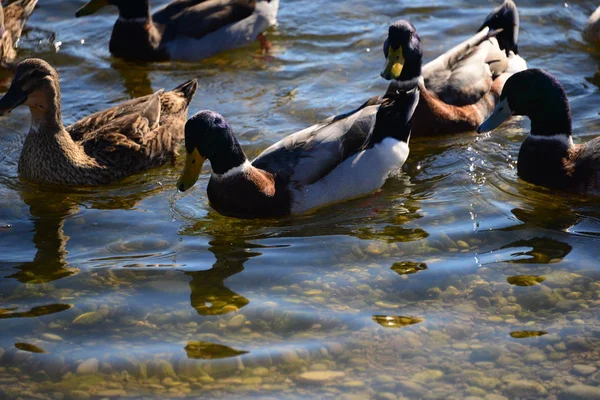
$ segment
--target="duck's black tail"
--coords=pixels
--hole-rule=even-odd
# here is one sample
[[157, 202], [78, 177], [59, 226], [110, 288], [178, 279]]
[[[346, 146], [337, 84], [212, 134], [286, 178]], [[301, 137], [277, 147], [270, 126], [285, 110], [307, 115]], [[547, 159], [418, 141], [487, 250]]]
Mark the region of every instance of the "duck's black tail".
[[188, 106], [196, 92], [198, 87], [198, 83], [197, 79], [193, 79], [184, 83], [173, 89], [174, 92], [181, 92], [184, 96], [187, 101]]
[[479, 30], [480, 31], [486, 27], [489, 27], [491, 31], [498, 30], [502, 30], [495, 36], [497, 39], [501, 49], [505, 51], [508, 57], [509, 50], [513, 52], [518, 55], [518, 46], [517, 44], [519, 32], [519, 14], [515, 3], [511, 0], [505, 0], [503, 4], [490, 13]]

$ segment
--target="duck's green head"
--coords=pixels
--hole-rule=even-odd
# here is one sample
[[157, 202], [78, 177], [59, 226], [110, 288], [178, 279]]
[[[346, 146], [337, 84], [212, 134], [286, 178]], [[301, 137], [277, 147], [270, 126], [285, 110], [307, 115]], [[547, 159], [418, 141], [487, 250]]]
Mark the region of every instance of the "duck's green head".
[[198, 179], [203, 165], [206, 160], [210, 160], [212, 169], [214, 174], [221, 175], [245, 162], [246, 157], [235, 137], [231, 128], [220, 114], [208, 110], [204, 110], [197, 113], [186, 122], [185, 133], [186, 160], [184, 169], [177, 183], [177, 188], [181, 191], [185, 191], [191, 188]]
[[567, 95], [558, 80], [544, 69], [529, 69], [514, 74], [506, 81], [500, 98], [493, 112], [477, 129], [478, 133], [488, 132], [498, 127], [505, 121], [514, 115], [528, 116], [531, 121], [531, 134], [543, 136], [550, 136], [558, 134], [568, 135], [572, 134], [571, 113]]
[[149, 5], [148, 0], [90, 0], [89, 2], [79, 9], [76, 13], [76, 17], [81, 17], [91, 15], [103, 8], [110, 5], [115, 6], [119, 9], [120, 18], [121, 17], [125, 19], [144, 18], [149, 15]]
[[383, 51], [386, 58], [386, 62], [381, 75], [384, 79], [407, 81], [421, 76], [422, 55], [421, 42], [414, 26], [409, 22], [405, 20], [398, 20], [389, 27], [388, 36], [383, 45]]

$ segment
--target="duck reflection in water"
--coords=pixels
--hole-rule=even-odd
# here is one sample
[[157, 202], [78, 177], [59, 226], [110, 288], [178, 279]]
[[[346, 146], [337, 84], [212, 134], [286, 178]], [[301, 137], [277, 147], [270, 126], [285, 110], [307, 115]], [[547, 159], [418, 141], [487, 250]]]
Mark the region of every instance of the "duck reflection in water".
[[[89, 208], [98, 209], [131, 209], [143, 198], [164, 189], [161, 185], [140, 190], [140, 186], [120, 187], [118, 196], [112, 191], [88, 191], [64, 193], [57, 190], [43, 190], [37, 185], [30, 186], [26, 185], [20, 193], [23, 200], [29, 207], [34, 232], [33, 243], [36, 249], [36, 253], [32, 261], [23, 263], [14, 267], [20, 271], [7, 276], [23, 283], [42, 284], [71, 276], [79, 272], [79, 268], [72, 267], [67, 260], [67, 243], [70, 237], [66, 235], [64, 229], [65, 221], [74, 216], [78, 211], [81, 204], [87, 204]], [[86, 230], [85, 225], [81, 225], [78, 230]]]
[[536, 237], [526, 240], [519, 240], [503, 246], [499, 249], [520, 248], [532, 248], [528, 251], [521, 251], [513, 254], [514, 259], [508, 261], [511, 263], [523, 263], [528, 264], [533, 263], [537, 264], [540, 263], [544, 264], [564, 259], [573, 249], [571, 245], [548, 237]]
[[66, 259], [68, 252], [65, 247], [69, 239], [64, 232], [64, 225], [66, 218], [78, 211], [78, 204], [67, 197], [69, 196], [59, 193], [45, 194], [45, 196], [36, 195], [34, 190], [28, 188], [22, 191], [22, 197], [25, 203], [29, 205], [34, 234], [33, 242], [37, 251], [33, 260], [16, 266], [19, 271], [7, 277], [14, 278], [23, 283], [42, 284], [70, 276], [79, 272], [78, 268], [70, 267]]
[[226, 287], [224, 281], [228, 278], [244, 270], [244, 263], [250, 258], [262, 255], [260, 252], [248, 250], [254, 248], [261, 248], [262, 246], [250, 243], [237, 237], [225, 236], [218, 236], [209, 242], [210, 246], [209, 250], [215, 255], [216, 261], [210, 270], [200, 271], [189, 271], [185, 273], [193, 278], [190, 283], [191, 294], [190, 299], [192, 307], [196, 310], [199, 315], [221, 315], [236, 311], [247, 305], [249, 300]]
[[536, 237], [529, 239], [522, 239], [516, 240], [491, 251], [480, 254], [482, 264], [505, 262], [513, 264], [549, 264], [562, 260], [570, 254], [573, 248], [568, 244], [549, 237]]
[[121, 77], [125, 88], [124, 92], [130, 99], [146, 96], [154, 93], [149, 75], [149, 66], [143, 65], [116, 59], [111, 64], [112, 69], [117, 71]]

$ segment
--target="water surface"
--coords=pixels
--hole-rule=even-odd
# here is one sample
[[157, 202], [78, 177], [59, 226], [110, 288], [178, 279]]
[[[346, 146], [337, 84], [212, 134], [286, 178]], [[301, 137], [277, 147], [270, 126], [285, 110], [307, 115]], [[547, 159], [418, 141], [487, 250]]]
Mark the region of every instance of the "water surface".
[[[0, 119], [0, 388], [0, 398], [156, 398], [183, 397], [395, 399], [400, 398], [573, 398], [573, 390], [593, 391], [600, 385], [600, 266], [600, 211], [598, 199], [557, 193], [525, 183], [516, 176], [516, 156], [529, 124], [519, 119], [488, 135], [471, 133], [434, 139], [412, 138], [410, 157], [401, 176], [391, 179], [379, 193], [285, 220], [248, 221], [222, 217], [208, 207], [205, 191], [209, 175], [208, 165], [193, 191], [177, 194], [174, 184], [182, 163], [134, 176], [115, 186], [62, 192], [21, 182], [17, 176], [17, 162], [29, 122], [29, 110], [19, 109]], [[132, 97], [175, 86], [194, 76], [201, 82], [190, 110], [213, 109], [225, 115], [250, 157], [282, 138], [333, 114], [350, 110], [388, 86], [378, 76], [384, 60], [380, 50], [390, 21], [406, 17], [417, 26], [428, 60], [474, 33], [493, 6], [491, 1], [359, 1], [291, 0], [282, 2], [278, 26], [269, 32], [273, 54], [262, 55], [257, 44], [195, 64], [163, 63], [148, 66], [114, 60], [108, 52], [108, 38], [116, 16], [112, 9], [86, 19], [72, 18], [81, 1], [41, 0], [21, 44], [21, 56], [38, 55], [54, 65], [61, 76], [64, 118], [67, 123]], [[520, 51], [532, 67], [546, 67], [564, 84], [572, 103], [576, 143], [592, 139], [600, 132], [598, 74], [600, 52], [581, 41], [580, 31], [595, 6], [589, 2], [529, 1], [518, 1], [521, 14]]]

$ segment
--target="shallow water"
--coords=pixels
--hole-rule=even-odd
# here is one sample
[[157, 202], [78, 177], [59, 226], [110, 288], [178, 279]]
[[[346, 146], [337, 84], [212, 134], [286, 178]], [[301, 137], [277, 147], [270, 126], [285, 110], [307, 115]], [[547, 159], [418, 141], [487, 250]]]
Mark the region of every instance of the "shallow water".
[[[28, 110], [20, 109], [0, 119], [0, 346], [0, 398], [154, 398], [183, 397], [395, 399], [400, 398], [575, 398], [576, 393], [598, 397], [600, 357], [600, 250], [600, 209], [597, 199], [557, 193], [525, 183], [516, 177], [516, 155], [529, 123], [516, 119], [490, 135], [471, 134], [433, 139], [413, 138], [405, 172], [373, 195], [286, 220], [244, 221], [220, 216], [208, 207], [205, 191], [209, 167], [191, 192], [179, 195], [173, 187], [181, 164], [160, 168], [108, 188], [78, 189], [65, 194], [20, 182], [15, 169], [29, 121]], [[147, 66], [120, 62], [109, 56], [107, 43], [115, 15], [111, 10], [87, 19], [71, 18], [82, 1], [41, 0], [21, 44], [21, 56], [38, 55], [56, 66], [62, 79], [64, 117], [67, 123], [128, 98], [171, 87], [197, 75], [201, 84], [190, 110], [212, 109], [223, 113], [251, 157], [286, 135], [336, 113], [350, 110], [388, 86], [378, 75], [384, 61], [380, 48], [390, 22], [400, 17], [410, 19], [418, 28], [428, 60], [472, 34], [494, 5], [488, 1], [284, 1], [280, 8], [279, 25], [269, 33], [273, 54], [262, 56], [257, 44], [195, 64], [164, 63]], [[589, 2], [521, 1], [520, 51], [532, 67], [546, 67], [562, 81], [572, 102], [576, 143], [590, 140], [600, 132], [598, 70], [600, 51], [583, 43], [579, 34], [594, 5]]]

